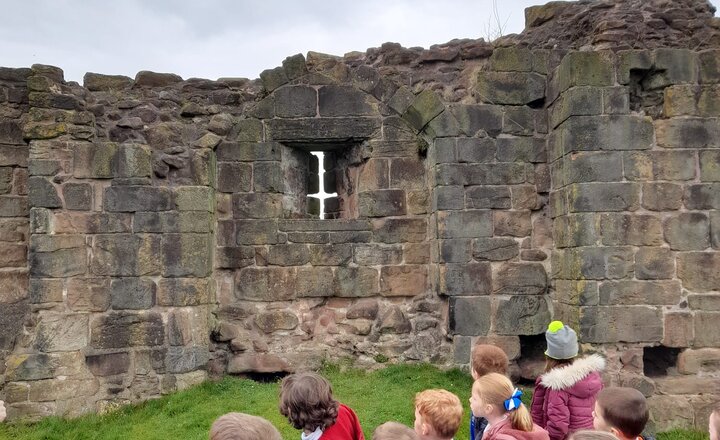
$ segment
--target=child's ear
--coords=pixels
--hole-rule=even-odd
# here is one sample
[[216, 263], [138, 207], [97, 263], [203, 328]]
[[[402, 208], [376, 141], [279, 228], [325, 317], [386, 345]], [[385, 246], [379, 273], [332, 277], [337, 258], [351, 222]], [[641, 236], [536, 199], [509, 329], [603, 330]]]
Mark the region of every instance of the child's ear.
[[431, 432], [432, 427], [428, 424], [426, 423], [422, 423], [421, 428], [422, 426], [422, 435], [424, 436], [428, 436]]
[[615, 427], [611, 427], [610, 429], [610, 433], [611, 433], [617, 437], [617, 438], [622, 439], [626, 438], [624, 434], [616, 428]]
[[476, 369], [471, 368], [471, 378], [472, 376], [473, 380], [477, 380], [479, 377], [478, 373], [474, 370]]

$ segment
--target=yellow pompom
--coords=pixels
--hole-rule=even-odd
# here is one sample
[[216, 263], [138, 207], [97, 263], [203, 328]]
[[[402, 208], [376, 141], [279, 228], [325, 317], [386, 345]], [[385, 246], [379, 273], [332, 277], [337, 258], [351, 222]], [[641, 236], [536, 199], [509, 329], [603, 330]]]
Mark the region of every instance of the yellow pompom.
[[565, 325], [560, 321], [553, 321], [549, 324], [548, 329], [551, 333], [555, 333], [562, 329]]

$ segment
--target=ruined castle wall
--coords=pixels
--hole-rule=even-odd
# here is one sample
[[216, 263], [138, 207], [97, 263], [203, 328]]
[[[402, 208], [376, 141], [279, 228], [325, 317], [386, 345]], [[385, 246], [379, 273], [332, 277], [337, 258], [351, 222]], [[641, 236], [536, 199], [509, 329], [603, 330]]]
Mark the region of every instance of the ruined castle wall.
[[554, 220], [555, 249], [552, 258], [554, 315], [579, 329], [582, 342], [606, 354], [610, 362], [607, 377], [612, 384], [637, 387], [649, 397], [652, 414], [659, 430], [688, 425], [703, 430], [710, 410], [718, 402], [718, 351], [720, 345], [717, 271], [720, 266], [719, 218], [720, 106], [718, 61], [720, 53], [716, 50], [697, 52], [680, 49], [659, 49], [654, 51], [578, 52], [568, 54], [553, 75], [548, 96], [551, 133], [547, 144], [552, 176], [551, 213]]

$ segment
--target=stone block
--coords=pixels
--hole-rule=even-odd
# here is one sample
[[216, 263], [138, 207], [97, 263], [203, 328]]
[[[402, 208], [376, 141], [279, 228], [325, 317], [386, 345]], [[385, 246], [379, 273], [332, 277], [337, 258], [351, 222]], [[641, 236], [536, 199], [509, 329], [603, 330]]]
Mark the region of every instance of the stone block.
[[480, 336], [486, 336], [490, 330], [492, 311], [492, 305], [489, 297], [454, 297], [450, 299], [449, 308], [449, 333], [455, 335]]
[[629, 84], [631, 70], [650, 70], [653, 65], [653, 57], [651, 52], [644, 50], [624, 50], [617, 53], [618, 69], [617, 73], [618, 77], [618, 83], [623, 84]]
[[657, 182], [659, 183], [647, 183], [642, 185], [642, 206], [648, 210], [657, 211], [664, 211], [680, 209], [682, 205], [683, 191], [680, 185], [673, 183]]
[[692, 314], [683, 312], [672, 312], [664, 314], [664, 336], [661, 344], [667, 347], [687, 347], [692, 345], [694, 337], [694, 326]]
[[720, 274], [717, 270], [720, 265], [720, 254], [709, 252], [689, 252], [685, 253], [679, 253], [677, 257], [677, 271], [678, 277], [682, 280], [684, 289], [697, 292], [706, 292], [716, 290], [720, 290]]
[[433, 191], [433, 210], [461, 210], [465, 207], [464, 194], [464, 186], [438, 186]]
[[262, 312], [257, 314], [254, 319], [255, 323], [263, 332], [269, 334], [281, 330], [294, 330], [298, 325], [299, 321], [296, 314], [287, 310], [272, 310], [270, 311]]
[[[506, 186], [470, 186], [465, 188], [465, 207], [479, 209], [509, 209], [512, 207], [511, 190]], [[463, 197], [459, 197], [461, 202]]]
[[491, 293], [492, 287], [492, 276], [490, 263], [486, 262], [476, 262], [478, 263], [458, 264], [447, 264], [440, 267], [440, 292], [445, 295], [452, 296], [465, 296], [486, 295]]
[[583, 116], [571, 117], [560, 126], [560, 133], [558, 149], [566, 154], [575, 151], [618, 150], [645, 150], [650, 149], [654, 146], [653, 127], [651, 118], [632, 115], [610, 115], [608, 116]]
[[670, 395], [691, 395], [704, 394], [717, 395], [720, 391], [720, 382], [714, 378], [680, 377], [668, 377], [664, 378], [657, 378], [655, 381], [659, 393]]
[[[117, 146], [111, 161], [112, 173], [114, 177], [125, 178], [147, 178], [152, 176], [152, 158], [150, 149], [147, 145], [131, 144], [122, 144]], [[107, 154], [114, 148], [111, 145], [110, 150]], [[76, 160], [78, 152], [76, 149]], [[106, 166], [103, 162], [101, 166]]]
[[579, 152], [571, 154], [569, 157], [564, 158], [564, 184], [590, 182], [618, 182], [623, 180], [623, 171], [622, 154], [615, 152]]
[[65, 183], [62, 187], [64, 201], [66, 209], [73, 210], [91, 210], [93, 205], [93, 190], [91, 185], [86, 183]]
[[277, 220], [263, 219], [261, 220], [237, 220], [235, 223], [236, 239], [235, 243], [242, 245], [269, 244], [274, 244], [278, 243], [280, 238], [278, 232], [278, 224]]
[[170, 86], [177, 83], [182, 82], [182, 78], [176, 74], [168, 73], [161, 73], [149, 71], [141, 71], [136, 74], [135, 81], [133, 86], [134, 88], [143, 87], [157, 88]]
[[253, 191], [258, 192], [283, 193], [284, 189], [283, 178], [283, 171], [279, 162], [258, 162], [253, 165]]
[[603, 113], [603, 89], [594, 87], [573, 87], [561, 94], [552, 105], [550, 109], [550, 122], [552, 127], [556, 127], [561, 123], [571, 116], [581, 116], [598, 115]]
[[[25, 323], [26, 318], [30, 313], [30, 308], [26, 300], [22, 300], [11, 304], [2, 304], [0, 311], [0, 350], [13, 350], [16, 345], [16, 339], [22, 334], [22, 330]], [[11, 376], [10, 372], [12, 366], [10, 363], [11, 358], [8, 358], [6, 376], [9, 380]]]
[[269, 251], [267, 257], [267, 263], [271, 265], [288, 266], [301, 266], [307, 264], [310, 260], [310, 254], [308, 246], [303, 244], [278, 244], [269, 247]]
[[[324, 117], [361, 116], [370, 116], [377, 113], [377, 105], [372, 96], [353, 86], [341, 85], [326, 85], [319, 88], [317, 94], [319, 116]], [[313, 114], [310, 116], [315, 116], [315, 108], [313, 105]], [[276, 96], [276, 109], [277, 107], [277, 94]]]
[[405, 195], [405, 190], [387, 190], [367, 191], [359, 193], [359, 212], [362, 217], [376, 217], [401, 216], [407, 214], [407, 209]]
[[680, 213], [669, 218], [665, 221], [664, 226], [665, 239], [669, 244], [671, 249], [684, 251], [691, 250], [704, 250], [710, 246], [710, 240], [709, 231], [710, 227], [709, 220], [706, 214], [694, 212], [696, 213]]
[[310, 255], [310, 264], [314, 266], [334, 266], [347, 265], [352, 259], [352, 245], [348, 244], [336, 244], [332, 245], [309, 245]]
[[279, 66], [273, 69], [266, 69], [260, 73], [260, 78], [262, 82], [263, 87], [267, 92], [271, 92], [281, 86], [289, 82], [289, 80], [283, 68]]
[[81, 312], [89, 311], [94, 312], [101, 312], [105, 311], [109, 308], [111, 301], [111, 282], [109, 278], [70, 278], [67, 283], [67, 305], [71, 310]]
[[546, 153], [545, 140], [529, 137], [510, 137], [506, 138], [497, 138], [497, 160], [501, 162], [518, 162], [541, 163], [546, 162]]
[[169, 188], [144, 186], [113, 186], [105, 188], [104, 199], [104, 207], [106, 211], [111, 212], [157, 211], [163, 211], [170, 210], [174, 208], [172, 193]]
[[128, 352], [120, 352], [116, 353], [111, 353], [92, 355], [86, 355], [86, 363], [90, 371], [93, 375], [102, 377], [113, 376], [126, 373], [129, 371], [130, 363], [130, 357]]
[[445, 107], [436, 93], [429, 89], [423, 91], [416, 96], [403, 115], [403, 118], [417, 131], [421, 131], [426, 125], [443, 111]]
[[263, 353], [247, 353], [235, 355], [228, 363], [227, 372], [231, 374], [248, 373], [291, 373], [295, 370], [290, 364], [276, 355]]
[[714, 212], [710, 212], [710, 223], [711, 241], [712, 247], [716, 249], [720, 249], [720, 212], [712, 211]]
[[494, 235], [499, 236], [508, 236], [521, 237], [530, 236], [532, 231], [531, 216], [531, 211], [493, 211], [493, 215]]
[[274, 92], [275, 102], [275, 115], [278, 117], [288, 118], [299, 117], [315, 117], [317, 112], [318, 93], [314, 88], [303, 85], [294, 85], [279, 88]]
[[219, 162], [217, 165], [218, 178], [217, 187], [218, 191], [230, 193], [243, 192], [248, 192], [252, 190], [252, 167], [250, 164], [233, 162]]
[[83, 274], [87, 271], [87, 251], [82, 240], [76, 240], [73, 236], [69, 241], [61, 237], [43, 236], [38, 236], [37, 240], [31, 244], [29, 259], [30, 275], [34, 277], [66, 277]]
[[403, 246], [404, 256], [404, 260], [406, 264], [428, 264], [430, 261], [430, 243], [408, 243]]
[[11, 166], [28, 167], [29, 155], [28, 146], [24, 145], [0, 145], [0, 166]]
[[387, 297], [402, 296], [416, 296], [424, 294], [428, 291], [428, 274], [427, 267], [422, 265], [400, 265], [398, 266], [385, 266], [381, 268], [380, 277], [380, 294]]
[[663, 244], [663, 232], [660, 218], [649, 215], [604, 214], [600, 215], [600, 235], [602, 244], [611, 246], [620, 245], [655, 246], [659, 246]]
[[157, 304], [161, 306], [173, 306], [178, 307], [197, 306], [209, 303], [212, 297], [213, 292], [211, 280], [207, 279], [189, 278], [164, 278], [159, 280], [157, 288]]
[[461, 134], [461, 130], [459, 126], [459, 123], [453, 114], [448, 111], [444, 111], [428, 123], [423, 132], [431, 138], [440, 138], [445, 137], [458, 136]]
[[244, 162], [267, 161], [277, 161], [281, 160], [281, 144], [274, 142], [230, 142], [224, 141], [218, 145], [216, 152], [218, 161], [225, 162], [241, 161]]
[[720, 181], [720, 150], [707, 150], [699, 152], [700, 174], [700, 179], [704, 182], [716, 182]]
[[428, 227], [427, 220], [420, 218], [403, 218], [401, 219], [380, 219], [372, 221], [373, 237], [375, 241], [383, 243], [423, 242], [427, 239]]
[[264, 301], [282, 301], [294, 299], [296, 296], [296, 288], [297, 274], [295, 268], [273, 267], [259, 268], [261, 267], [247, 267], [235, 272], [235, 297], [239, 300]]
[[547, 276], [544, 266], [539, 263], [507, 263], [501, 267], [493, 277], [493, 294], [508, 295], [541, 295], [546, 293], [548, 283]]
[[43, 352], [63, 352], [76, 350], [80, 350], [86, 347], [88, 343], [88, 314], [49, 313], [40, 315], [34, 339], [32, 345], [34, 349]]
[[694, 321], [695, 327], [695, 337], [693, 347], [718, 347], [720, 344], [720, 329], [717, 324], [720, 317], [720, 313], [716, 312], [711, 312], [699, 311], [695, 313]]
[[132, 85], [133, 81], [130, 77], [119, 75], [106, 75], [88, 72], [83, 76], [83, 86], [90, 91], [112, 91], [128, 89]]
[[193, 211], [214, 212], [215, 206], [214, 192], [212, 188], [203, 186], [183, 186], [175, 188], [175, 202], [177, 210], [182, 211]]
[[[497, 151], [498, 157], [500, 161], [500, 153], [498, 150], [501, 140], [508, 140], [505, 138], [497, 139], [497, 146], [495, 140], [491, 138], [458, 138], [456, 142], [457, 158], [457, 162], [478, 163], [488, 163], [493, 161]], [[510, 148], [507, 141], [505, 147]], [[509, 156], [507, 152], [503, 157]]]
[[22, 296], [17, 290], [20, 286], [24, 286], [27, 291], [30, 303], [39, 304], [57, 302], [63, 302], [63, 284], [62, 280], [56, 279], [34, 279], [30, 281], [28, 286], [27, 274], [15, 273], [10, 272], [0, 276], [0, 285], [4, 286], [3, 292], [0, 298], [0, 302], [5, 303], [13, 303], [25, 296], [23, 291]]
[[508, 299], [499, 299], [495, 316], [495, 326], [496, 332], [500, 335], [535, 335], [543, 332], [550, 320], [550, 313], [547, 300], [544, 296], [533, 296], [512, 296]]
[[309, 118], [287, 119], [274, 119], [267, 122], [266, 133], [268, 140], [279, 141], [287, 141], [296, 143], [309, 142], [315, 143], [320, 142], [345, 142], [349, 139], [366, 139], [372, 137], [381, 127], [380, 120], [373, 117], [340, 117], [336, 118]]
[[650, 247], [646, 248], [640, 248], [635, 255], [635, 274], [637, 279], [670, 279], [674, 277], [675, 271], [675, 257], [673, 252], [669, 249], [663, 248]]
[[353, 297], [351, 298], [374, 296], [379, 293], [379, 276], [378, 272], [375, 268], [363, 267], [338, 267], [335, 272], [334, 287], [335, 295], [341, 297]]
[[698, 184], [686, 186], [685, 192], [683, 196], [685, 206], [689, 209], [697, 210], [720, 209], [720, 184], [710, 183], [712, 184]]
[[700, 349], [687, 349], [682, 351], [678, 357], [677, 364], [678, 372], [682, 374], [688, 374], [709, 373], [717, 371], [720, 367], [720, 349], [714, 348], [702, 348]]
[[38, 354], [17, 354], [8, 356], [6, 363], [7, 368], [6, 375], [8, 382], [23, 381], [30, 381], [55, 378], [59, 376], [79, 376], [84, 372], [85, 368], [84, 355], [78, 351], [73, 352], [42, 353]]
[[399, 245], [389, 245], [370, 243], [368, 244], [358, 244], [353, 247], [353, 261], [357, 264], [363, 266], [388, 265], [393, 265], [400, 264], [403, 259], [403, 248]]
[[569, 204], [568, 208], [570, 212], [622, 211], [636, 211], [639, 207], [640, 189], [639, 185], [630, 183], [616, 183], [593, 183], [573, 184], [569, 186], [568, 200]]
[[437, 216], [438, 220], [438, 238], [475, 238], [492, 236], [493, 228], [492, 211], [487, 210], [469, 210], [465, 211], [451, 211], [439, 212]]
[[0, 242], [0, 267], [24, 267], [27, 263], [27, 246], [24, 244], [6, 243]]
[[502, 107], [494, 105], [474, 105], [454, 104], [450, 106], [450, 110], [456, 118], [463, 133], [470, 137], [474, 136], [481, 130], [489, 135], [494, 136], [500, 133], [502, 129], [503, 117]]
[[473, 242], [472, 255], [475, 260], [503, 261], [512, 259], [519, 254], [519, 243], [512, 238], [482, 238], [474, 239]]
[[162, 259], [163, 265], [162, 274], [166, 277], [182, 277], [186, 276], [195, 277], [204, 277], [209, 275], [212, 269], [212, 237], [208, 234], [164, 234], [162, 238]]
[[567, 304], [573, 306], [583, 306], [598, 305], [599, 301], [599, 295], [598, 282], [582, 280], [554, 280], [554, 300], [562, 304]]
[[297, 277], [296, 290], [298, 298], [309, 297], [328, 297], [334, 295], [334, 276], [332, 267], [301, 267], [297, 269]]
[[658, 119], [655, 123], [655, 128], [657, 145], [664, 148], [677, 148], [692, 149], [717, 148], [720, 134], [720, 119], [714, 118], [685, 118]]
[[23, 136], [23, 132], [20, 125], [19, 126], [19, 121], [4, 121], [0, 123], [0, 143], [7, 144], [24, 144]]
[[209, 352], [207, 347], [201, 347], [193, 346], [191, 347], [170, 347], [167, 352], [166, 359], [166, 363], [169, 373], [185, 373], [201, 369], [209, 362]]
[[424, 162], [418, 159], [412, 158], [398, 158], [390, 161], [390, 187], [400, 189], [423, 189], [425, 186], [425, 176], [426, 172]]
[[118, 310], [126, 309], [139, 310], [148, 309], [152, 308], [155, 303], [156, 293], [156, 287], [155, 282], [149, 278], [127, 277], [129, 278], [116, 278], [111, 281], [111, 305], [113, 309]]
[[411, 332], [412, 327], [410, 321], [398, 306], [391, 306], [381, 314], [377, 327], [381, 334], [382, 333], [406, 334]]
[[590, 52], [570, 52], [564, 57], [555, 73], [556, 74], [560, 92], [572, 87], [577, 86], [612, 86], [615, 82], [614, 54], [609, 51], [592, 51]]
[[[661, 308], [637, 305], [638, 306], [592, 307], [581, 307], [580, 326], [580, 334], [583, 341], [588, 343], [647, 342], [660, 342], [663, 337], [663, 316]], [[643, 323], [642, 327], [636, 324]]]
[[124, 234], [114, 234], [110, 235], [98, 235], [94, 237], [90, 266], [91, 272], [96, 275], [115, 276], [130, 276], [159, 275], [161, 271], [161, 244], [160, 236], [154, 235]]
[[660, 88], [671, 84], [688, 83], [697, 83], [698, 79], [698, 58], [696, 53], [688, 49], [659, 48], [654, 51], [654, 67], [661, 72], [655, 80], [651, 81], [650, 88]]
[[308, 72], [304, 55], [300, 54], [296, 54], [288, 57], [283, 60], [282, 65], [289, 80], [293, 80], [303, 76], [307, 74]]
[[682, 294], [680, 282], [675, 280], [663, 281], [639, 281], [623, 280], [621, 281], [606, 281], [601, 283], [599, 292], [600, 306], [613, 305], [676, 305], [680, 303]]
[[490, 70], [499, 71], [522, 72], [528, 72], [532, 70], [532, 61], [533, 57], [530, 50], [525, 47], [498, 47], [493, 52], [489, 60], [489, 64], [488, 66]]
[[466, 263], [470, 261], [472, 253], [471, 248], [472, 243], [471, 239], [450, 239], [448, 240], [439, 240], [439, 257], [438, 261], [444, 263]]
[[62, 202], [59, 196], [56, 188], [49, 180], [43, 177], [33, 177], [28, 178], [28, 197], [30, 205], [34, 207], [55, 208], [62, 208]]
[[233, 209], [233, 214], [234, 218], [243, 219], [268, 218], [277, 218], [282, 217], [282, 205], [283, 197], [281, 194], [267, 193], [237, 193], [232, 195]]
[[477, 82], [475, 89], [482, 101], [491, 104], [522, 105], [529, 104], [541, 100], [545, 97], [545, 91], [546, 81], [544, 76], [531, 72], [503, 72], [483, 71], [478, 73]]

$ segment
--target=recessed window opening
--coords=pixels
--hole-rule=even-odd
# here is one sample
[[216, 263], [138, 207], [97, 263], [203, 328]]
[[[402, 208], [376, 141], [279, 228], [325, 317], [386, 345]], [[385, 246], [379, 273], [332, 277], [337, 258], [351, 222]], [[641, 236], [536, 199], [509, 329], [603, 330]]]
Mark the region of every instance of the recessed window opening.
[[325, 205], [326, 200], [332, 198], [337, 200], [337, 192], [329, 193], [325, 191], [330, 189], [325, 186], [323, 175], [326, 171], [325, 168], [324, 159], [325, 153], [322, 151], [313, 151], [310, 153], [318, 158], [318, 180], [320, 183], [319, 187], [319, 191], [315, 194], [312, 195], [320, 200], [320, 215], [319, 215], [321, 219], [328, 218], [325, 211]]

